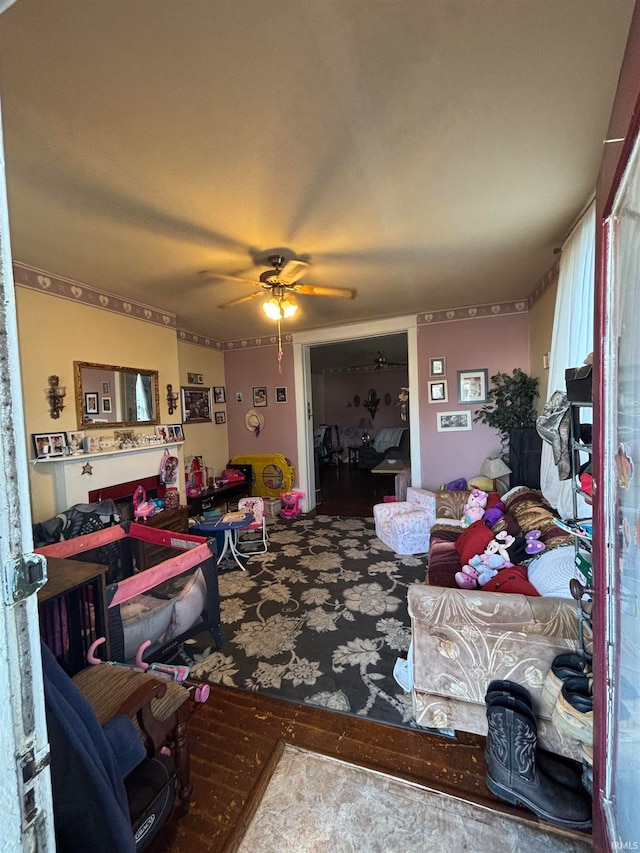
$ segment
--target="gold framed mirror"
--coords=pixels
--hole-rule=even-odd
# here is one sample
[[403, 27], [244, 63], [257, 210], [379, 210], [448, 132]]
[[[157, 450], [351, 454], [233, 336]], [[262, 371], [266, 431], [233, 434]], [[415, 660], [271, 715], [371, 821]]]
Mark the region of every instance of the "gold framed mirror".
[[75, 397], [78, 429], [103, 429], [112, 427], [147, 426], [159, 424], [160, 405], [159, 398], [158, 371], [86, 362], [74, 361], [74, 377]]

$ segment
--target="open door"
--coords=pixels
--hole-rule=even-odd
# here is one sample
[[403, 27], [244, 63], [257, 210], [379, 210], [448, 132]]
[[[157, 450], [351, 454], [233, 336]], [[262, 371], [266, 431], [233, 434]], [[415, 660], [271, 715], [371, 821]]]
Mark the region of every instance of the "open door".
[[638, 334], [640, 299], [640, 9], [636, 6], [605, 147], [597, 190], [596, 298], [595, 339], [603, 344], [594, 351], [595, 475], [594, 530], [598, 533], [594, 548], [595, 589], [594, 652], [595, 726], [594, 783], [594, 850], [640, 849], [640, 812], [637, 801], [637, 787], [640, 771], [640, 338]]

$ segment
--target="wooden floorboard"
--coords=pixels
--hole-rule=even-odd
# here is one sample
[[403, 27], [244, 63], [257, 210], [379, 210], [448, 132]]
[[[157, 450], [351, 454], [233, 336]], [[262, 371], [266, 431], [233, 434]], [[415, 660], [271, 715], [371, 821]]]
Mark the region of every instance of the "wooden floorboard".
[[393, 775], [528, 820], [532, 817], [528, 811], [509, 806], [493, 797], [484, 784], [484, 738], [462, 732], [455, 740], [426, 732], [379, 724], [365, 719], [298, 704], [232, 688], [212, 686], [208, 703], [193, 706], [188, 731], [192, 763], [193, 796], [188, 814], [179, 809], [149, 848], [150, 853], [220, 853], [233, 836], [237, 823], [245, 819], [244, 810], [279, 741]]

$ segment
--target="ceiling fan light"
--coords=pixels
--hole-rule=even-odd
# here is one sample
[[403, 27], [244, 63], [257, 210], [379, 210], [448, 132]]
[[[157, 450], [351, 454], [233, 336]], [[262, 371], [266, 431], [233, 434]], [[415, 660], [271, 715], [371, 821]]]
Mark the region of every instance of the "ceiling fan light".
[[288, 297], [281, 300], [281, 308], [284, 318], [290, 318], [297, 312], [299, 305], [292, 299]]
[[279, 302], [276, 298], [272, 298], [265, 301], [262, 306], [264, 312], [268, 318], [274, 320], [278, 320], [282, 318], [282, 314]]

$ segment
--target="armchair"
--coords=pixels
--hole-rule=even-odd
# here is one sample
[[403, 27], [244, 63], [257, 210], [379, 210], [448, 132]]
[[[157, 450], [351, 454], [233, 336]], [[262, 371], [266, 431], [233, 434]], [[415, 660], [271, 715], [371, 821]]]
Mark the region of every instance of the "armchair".
[[161, 827], [173, 807], [177, 777], [180, 795], [186, 805], [190, 793], [188, 752], [186, 746], [186, 720], [188, 691], [184, 687], [131, 669], [103, 664], [89, 668], [70, 679], [46, 646], [42, 644], [43, 681], [50, 746], [55, 830], [59, 848], [72, 853], [90, 850], [100, 853], [131, 853], [144, 850]]
[[429, 491], [408, 486], [406, 501], [377, 504], [373, 508], [376, 535], [399, 555], [423, 553], [429, 551], [430, 529], [435, 520], [435, 494]]

